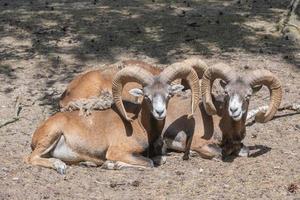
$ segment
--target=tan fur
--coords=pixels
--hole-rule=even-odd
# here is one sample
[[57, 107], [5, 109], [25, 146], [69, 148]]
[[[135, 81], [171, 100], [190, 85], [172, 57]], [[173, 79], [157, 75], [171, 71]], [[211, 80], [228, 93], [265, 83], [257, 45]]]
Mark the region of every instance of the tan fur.
[[[193, 119], [188, 119], [186, 113], [190, 106], [190, 102], [189, 98], [185, 98], [181, 96], [178, 96], [171, 99], [168, 106], [168, 114], [166, 118], [166, 122], [165, 127], [163, 131], [163, 136], [168, 148], [178, 151], [185, 152], [184, 160], [188, 154], [189, 150], [196, 151], [201, 157], [206, 158], [212, 158], [218, 156], [220, 156], [220, 152], [217, 152], [217, 149], [210, 148], [210, 145], [220, 144], [218, 141], [214, 139], [214, 135], [215, 131], [219, 131], [221, 129], [219, 127], [220, 117], [216, 115], [214, 116], [207, 115], [201, 102], [196, 110]], [[177, 145], [179, 146], [173, 146], [173, 144]]]
[[[87, 72], [76, 77], [71, 81], [62, 95], [58, 105], [64, 110], [68, 110], [70, 104], [75, 101], [97, 97], [104, 91], [111, 93], [112, 83], [113, 76], [121, 69], [125, 67], [136, 66], [143, 68], [155, 75], [159, 74], [163, 70], [142, 61], [132, 60], [127, 60], [118, 65], [115, 64], [104, 70], [95, 70]], [[122, 95], [123, 99], [136, 102], [138, 100], [132, 96], [127, 92], [131, 89], [136, 88], [141, 88], [140, 84], [136, 83], [128, 83], [125, 87]], [[96, 105], [93, 109], [100, 109]]]
[[[159, 122], [156, 127], [152, 121], [152, 126], [145, 129], [143, 125], [150, 124], [150, 117], [141, 117], [144, 116], [150, 116], [150, 113], [143, 113], [148, 109], [140, 109], [139, 106], [129, 102], [125, 104], [127, 110], [131, 116], [137, 116], [132, 123], [125, 122], [115, 111], [115, 108], [99, 111], [94, 111], [88, 116], [80, 116], [77, 111], [61, 113], [57, 113], [44, 122], [35, 132], [32, 139], [32, 149], [33, 151], [27, 159], [29, 164], [42, 166], [55, 169], [60, 173], [65, 173], [66, 166], [63, 162], [70, 163], [91, 162], [98, 166], [103, 164], [106, 160], [123, 162], [138, 167], [153, 167], [153, 163], [151, 159], [141, 156], [149, 147], [150, 144], [160, 137]], [[71, 152], [69, 158], [53, 158], [53, 152], [57, 146], [57, 142], [64, 136], [64, 144], [69, 150], [61, 153]], [[148, 107], [144, 103], [142, 107]]]

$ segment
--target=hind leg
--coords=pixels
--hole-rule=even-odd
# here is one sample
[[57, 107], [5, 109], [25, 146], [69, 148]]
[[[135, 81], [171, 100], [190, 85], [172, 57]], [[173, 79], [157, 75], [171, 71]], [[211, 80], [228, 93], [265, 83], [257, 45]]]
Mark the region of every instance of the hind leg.
[[29, 155], [26, 161], [28, 163], [34, 165], [50, 168], [57, 170], [60, 174], [64, 174], [66, 170], [66, 164], [60, 160], [55, 158], [46, 158], [49, 154], [56, 146], [62, 135], [62, 131], [61, 131], [57, 128], [59, 124], [57, 121], [59, 118], [59, 123], [63, 123], [64, 120], [58, 116], [56, 116], [49, 119], [41, 126], [37, 129], [33, 135], [32, 141], [32, 145], [31, 145], [33, 150], [31, 154]]
[[212, 143], [210, 144], [206, 144], [202, 146], [191, 149], [195, 151], [201, 156], [201, 157], [207, 159], [220, 158], [222, 155], [222, 149], [217, 145]]
[[50, 140], [51, 141], [44, 141], [44, 143], [38, 143], [36, 147], [33, 151], [28, 157], [27, 159], [27, 163], [38, 166], [40, 166], [55, 169], [58, 173], [63, 174], [65, 174], [66, 170], [66, 164], [62, 161], [58, 159], [54, 158], [45, 158], [41, 157], [43, 156], [53, 149], [59, 139], [59, 136], [54, 142]]
[[136, 168], [150, 168], [154, 167], [153, 161], [150, 159], [140, 155], [134, 155], [133, 153], [129, 152], [125, 152], [116, 148], [109, 148], [106, 155], [107, 161], [103, 164], [102, 168], [109, 169], [117, 169]]
[[97, 167], [103, 165], [104, 161], [98, 158], [91, 157], [87, 155], [79, 154], [79, 159], [83, 161], [79, 162], [79, 165], [82, 165], [88, 167]]

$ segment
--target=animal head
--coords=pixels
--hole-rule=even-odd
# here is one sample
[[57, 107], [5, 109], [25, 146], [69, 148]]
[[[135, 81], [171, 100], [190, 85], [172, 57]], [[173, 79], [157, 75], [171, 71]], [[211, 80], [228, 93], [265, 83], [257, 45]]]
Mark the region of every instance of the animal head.
[[230, 81], [228, 83], [222, 80], [220, 82], [222, 87], [223, 87], [225, 95], [224, 101], [224, 105], [228, 112], [228, 115], [235, 121], [239, 121], [244, 117], [246, 116], [248, 109], [250, 97], [255, 93], [259, 91], [262, 87], [262, 85], [259, 85], [251, 87], [249, 83], [242, 77], [238, 76], [236, 77]]
[[167, 105], [170, 98], [175, 94], [181, 91], [184, 87], [183, 85], [179, 84], [169, 85], [171, 84], [166, 84], [157, 79], [157, 80], [153, 82], [153, 84], [148, 85], [142, 88], [143, 89], [137, 88], [132, 89], [128, 92], [132, 95], [138, 97], [143, 96], [144, 100], [147, 104], [153, 116], [158, 120], [162, 120], [166, 117], [167, 109]]
[[133, 121], [127, 115], [123, 105], [121, 96], [123, 87], [127, 82], [137, 82], [142, 85], [142, 89], [136, 88], [130, 90], [130, 94], [137, 96], [143, 96], [146, 103], [153, 116], [158, 120], [163, 120], [167, 113], [166, 111], [169, 98], [173, 96], [176, 93], [182, 90], [183, 86], [179, 84], [171, 84], [174, 80], [179, 79], [185, 79], [188, 83], [192, 91], [192, 106], [191, 113], [187, 116], [191, 117], [199, 102], [200, 96], [199, 91], [200, 91], [198, 78], [197, 74], [192, 67], [188, 66], [181, 65], [179, 62], [168, 67], [164, 70], [158, 75], [153, 75], [149, 72], [139, 67], [128, 67], [123, 69], [116, 74], [113, 81], [113, 85], [112, 90], [114, 101], [118, 110], [119, 110], [122, 116], [129, 121]]
[[206, 70], [203, 77], [201, 89], [203, 98], [204, 106], [208, 114], [212, 115], [217, 113], [216, 109], [213, 103], [211, 96], [211, 87], [213, 83], [217, 78], [222, 79], [221, 85], [223, 86], [224, 90], [226, 96], [224, 100], [224, 106], [227, 108], [228, 114], [234, 121], [238, 121], [242, 119], [247, 113], [249, 102], [251, 95], [260, 90], [263, 85], [267, 86], [270, 92], [270, 102], [268, 110], [265, 113], [261, 112], [256, 115], [256, 121], [259, 122], [264, 123], [272, 119], [278, 108], [281, 102], [282, 96], [282, 91], [281, 84], [278, 78], [273, 74], [269, 71], [265, 70], [257, 70], [250, 72], [245, 75], [241, 76], [234, 72], [228, 65], [222, 64], [217, 64]]

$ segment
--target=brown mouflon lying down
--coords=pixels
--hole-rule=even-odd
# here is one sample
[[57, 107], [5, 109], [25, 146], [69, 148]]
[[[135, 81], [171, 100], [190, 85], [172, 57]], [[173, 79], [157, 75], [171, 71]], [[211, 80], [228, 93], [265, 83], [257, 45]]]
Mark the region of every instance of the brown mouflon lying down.
[[[198, 77], [196, 72], [191, 67], [179, 65], [168, 67], [158, 75], [153, 75], [149, 72], [139, 67], [132, 67], [124, 68], [115, 75], [112, 81], [112, 91], [114, 102], [111, 108], [105, 110], [93, 111], [87, 116], [82, 116], [78, 115], [78, 111], [59, 113], [52, 116], [41, 124], [37, 129], [33, 135], [31, 147], [33, 151], [26, 160], [29, 164], [41, 166], [55, 169], [62, 174], [66, 171], [66, 163], [81, 163], [87, 165], [97, 166], [101, 165], [105, 168], [112, 169], [121, 169], [125, 167], [153, 167], [153, 161], [149, 158], [144, 156], [148, 149], [153, 147], [156, 140], [160, 138], [167, 112], [167, 107], [169, 99], [184, 87], [180, 84], [170, 85], [176, 79], [185, 79], [192, 91], [190, 110], [191, 110], [190, 117], [192, 116], [195, 109], [199, 102], [200, 92]], [[142, 85], [142, 89], [134, 88], [129, 91], [132, 95], [144, 97], [141, 104], [136, 104], [129, 102], [123, 102], [121, 96], [124, 85], [128, 82], [136, 82]]]
[[[203, 76], [201, 87], [202, 99], [194, 114], [194, 118], [188, 120], [185, 114], [190, 105], [187, 99], [180, 97], [175, 97], [170, 100], [168, 108], [168, 115], [166, 119], [166, 124], [164, 130], [164, 138], [167, 148], [179, 151], [185, 151], [183, 159], [188, 159], [189, 149], [195, 151], [201, 156], [205, 158], [210, 158], [235, 154], [242, 156], [249, 156], [249, 149], [243, 145], [242, 141], [245, 137], [246, 131], [245, 125], [250, 98], [252, 94], [260, 90], [263, 85], [267, 86], [270, 92], [270, 103], [268, 109], [265, 113], [261, 112], [256, 115], [256, 121], [264, 123], [272, 119], [278, 108], [281, 102], [282, 96], [282, 92], [281, 83], [275, 75], [266, 70], [256, 70], [251, 72], [246, 75], [240, 75], [235, 72], [225, 64], [216, 64], [206, 70]], [[211, 88], [214, 81], [219, 78], [225, 91], [225, 96], [212, 97]], [[222, 139], [220, 146], [215, 144], [219, 143], [214, 138], [214, 133], [221, 133]]]

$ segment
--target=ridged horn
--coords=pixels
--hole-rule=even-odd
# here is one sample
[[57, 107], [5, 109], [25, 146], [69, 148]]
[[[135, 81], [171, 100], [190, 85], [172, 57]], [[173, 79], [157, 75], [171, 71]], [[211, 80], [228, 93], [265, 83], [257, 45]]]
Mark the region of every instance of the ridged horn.
[[125, 67], [116, 74], [113, 79], [112, 86], [112, 93], [115, 104], [121, 115], [128, 121], [132, 121], [132, 119], [128, 117], [122, 101], [122, 91], [125, 84], [129, 82], [136, 82], [144, 86], [152, 83], [153, 79], [153, 77], [151, 73], [139, 67]]
[[185, 65], [180, 64], [182, 63], [175, 63], [166, 68], [160, 75], [160, 79], [165, 82], [170, 84], [170, 83], [176, 79], [185, 79], [189, 85], [191, 89], [192, 96], [191, 103], [192, 106], [190, 115], [189, 113], [188, 115], [188, 119], [189, 118], [193, 117], [195, 110], [198, 106], [200, 99], [200, 91], [199, 80], [196, 72], [192, 67]]
[[227, 82], [230, 80], [235, 76], [235, 72], [227, 65], [223, 63], [218, 63], [207, 69], [204, 73], [202, 80], [201, 88], [202, 96], [202, 100], [206, 111], [209, 115], [213, 115], [217, 113], [217, 111], [213, 103], [212, 98], [212, 93], [211, 95], [212, 90], [212, 86], [215, 80], [215, 79], [219, 78]]
[[198, 58], [194, 57], [188, 59], [183, 62], [184, 65], [192, 67], [196, 72], [198, 76], [199, 79], [202, 79], [203, 75], [205, 71], [208, 67], [206, 63], [202, 60]]
[[256, 85], [264, 85], [268, 87], [270, 94], [270, 101], [268, 109], [266, 112], [258, 112], [255, 117], [256, 122], [265, 123], [272, 119], [280, 105], [282, 98], [282, 88], [281, 84], [279, 80], [274, 74], [267, 70], [256, 70], [251, 73], [251, 75], [247, 77], [249, 82], [249, 83], [252, 87]]

